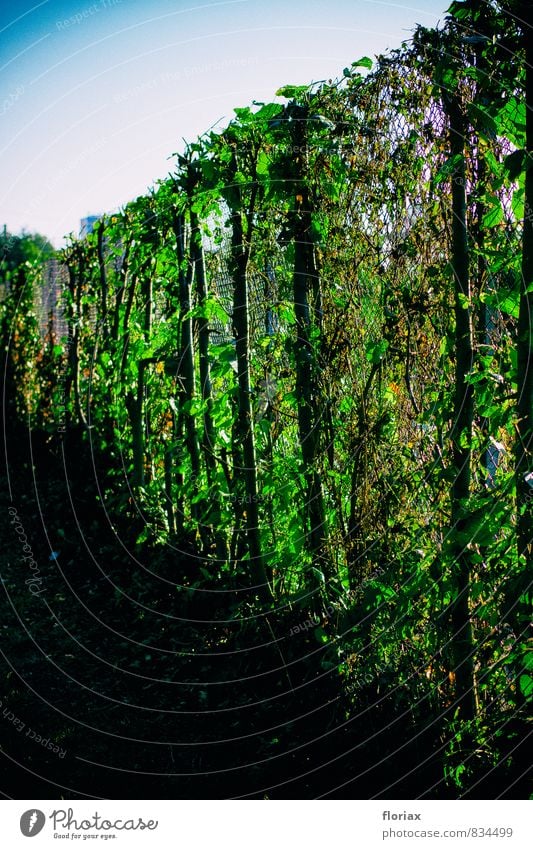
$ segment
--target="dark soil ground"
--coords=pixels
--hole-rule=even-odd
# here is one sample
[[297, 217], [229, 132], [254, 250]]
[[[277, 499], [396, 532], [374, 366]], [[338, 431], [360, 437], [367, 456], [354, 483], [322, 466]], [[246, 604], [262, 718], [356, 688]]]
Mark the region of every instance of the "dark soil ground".
[[[44, 433], [10, 435], [9, 468], [3, 472], [0, 520], [2, 532], [1, 579], [0, 791], [10, 798], [284, 798], [449, 798], [453, 792], [444, 784], [441, 718], [422, 704], [415, 712], [375, 679], [350, 695], [336, 668], [329, 667], [311, 629], [289, 634], [303, 614], [292, 611], [260, 613], [236, 591], [222, 591], [215, 586], [193, 594], [181, 588], [198, 568], [194, 554], [135, 544], [139, 529], [126, 520], [113, 531], [97, 497], [97, 485], [106, 469], [94, 469], [90, 454], [71, 441], [49, 441]], [[517, 746], [512, 767], [494, 771], [472, 789], [473, 798], [524, 798], [525, 747]], [[39, 570], [33, 596], [26, 581], [31, 574], [20, 539], [12, 525], [8, 507], [14, 506]]]

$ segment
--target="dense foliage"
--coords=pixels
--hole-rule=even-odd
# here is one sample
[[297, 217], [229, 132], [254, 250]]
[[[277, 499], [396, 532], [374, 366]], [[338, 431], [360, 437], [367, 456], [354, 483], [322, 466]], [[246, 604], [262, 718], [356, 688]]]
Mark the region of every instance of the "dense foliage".
[[[531, 46], [517, 6], [467, 0], [453, 3], [442, 30], [418, 29], [409, 43], [373, 64], [366, 56], [345, 69], [341, 80], [280, 89], [277, 101], [239, 109], [225, 130], [209, 132], [177, 155], [175, 173], [62, 251], [65, 335], [52, 331], [42, 343], [31, 310], [32, 286], [39, 287], [39, 265], [1, 266], [6, 286], [3, 333], [8, 369], [20, 386], [11, 417], [48, 436], [69, 481], [81, 456], [87, 456], [82, 537], [93, 540], [104, 523], [131, 559], [128, 584], [140, 618], [154, 599], [131, 570], [150, 570], [167, 582], [176, 618], [205, 624], [214, 645], [252, 645], [251, 629], [270, 629], [289, 677], [294, 652], [313, 664], [313, 687], [343, 700], [335, 723], [366, 722], [356, 716], [382, 710], [388, 723], [408, 724], [410, 736], [433, 734], [418, 760], [437, 757], [448, 794], [525, 791], [513, 754], [524, 733], [533, 684], [527, 644], [533, 535], [533, 211]], [[52, 524], [66, 551], [75, 532], [62, 517]], [[401, 795], [400, 767], [391, 777], [389, 796]], [[281, 736], [271, 734], [266, 753], [271, 759]], [[224, 623], [238, 626], [239, 638], [224, 633]]]

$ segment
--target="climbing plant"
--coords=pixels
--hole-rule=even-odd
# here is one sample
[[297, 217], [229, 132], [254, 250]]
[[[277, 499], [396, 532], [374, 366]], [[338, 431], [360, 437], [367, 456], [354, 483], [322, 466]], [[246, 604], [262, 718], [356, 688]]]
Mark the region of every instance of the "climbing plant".
[[236, 594], [238, 610], [282, 617], [287, 609], [312, 615], [325, 674], [339, 676], [355, 700], [368, 685], [397, 687], [399, 702], [421, 719], [427, 710], [443, 723], [446, 779], [458, 791], [494, 765], [507, 742], [502, 728], [525, 710], [533, 689], [527, 639], [533, 523], [532, 213], [531, 38], [518, 4], [455, 0], [441, 30], [418, 28], [410, 42], [374, 62], [364, 56], [345, 69], [340, 80], [280, 88], [274, 101], [237, 109], [225, 129], [210, 131], [178, 153], [170, 176], [115, 214], [104, 216], [86, 238], [72, 239], [58, 258], [66, 273], [62, 310], [68, 333], [40, 347], [34, 320], [19, 321], [21, 309], [31, 317], [33, 271], [22, 259], [13, 268], [2, 258], [5, 372], [19, 390], [14, 416], [32, 415], [48, 431], [55, 425], [43, 395], [62, 399], [65, 433], [76, 431], [106, 467], [97, 491], [112, 521], [126, 515], [132, 545], [187, 552], [191, 569], [175, 578], [179, 588], [222, 588]]

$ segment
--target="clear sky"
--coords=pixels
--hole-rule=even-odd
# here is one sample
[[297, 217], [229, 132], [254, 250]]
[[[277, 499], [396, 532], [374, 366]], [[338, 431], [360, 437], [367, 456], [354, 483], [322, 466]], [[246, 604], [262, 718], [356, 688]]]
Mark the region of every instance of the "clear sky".
[[22, 228], [43, 233], [59, 248], [66, 233], [78, 233], [80, 217], [115, 210], [172, 170], [171, 154], [219, 121], [221, 126], [231, 118], [233, 107], [271, 99], [279, 86], [339, 77], [344, 67], [364, 55], [372, 57], [407, 40], [416, 22], [430, 27], [444, 18], [448, 0], [413, 0], [408, 4], [393, 0], [241, 0], [16, 0], [0, 3], [0, 222], [16, 233]]

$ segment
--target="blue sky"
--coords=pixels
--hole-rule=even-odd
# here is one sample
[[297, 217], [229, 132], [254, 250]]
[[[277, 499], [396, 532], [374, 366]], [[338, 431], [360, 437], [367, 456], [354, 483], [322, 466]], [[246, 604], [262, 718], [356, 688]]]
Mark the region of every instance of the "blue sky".
[[231, 118], [233, 107], [272, 99], [277, 88], [286, 83], [300, 84], [340, 76], [344, 67], [364, 55], [373, 56], [407, 40], [416, 22], [431, 26], [442, 20], [449, 2], [442, 0], [412, 0], [411, 4], [366, 0], [221, 0], [212, 3], [194, 0], [16, 0], [0, 9], [0, 222], [14, 233], [23, 228], [45, 234], [59, 247], [65, 234], [78, 231], [81, 216], [113, 210], [145, 191], [148, 186], [173, 169], [171, 154], [219, 121], [221, 126]]

